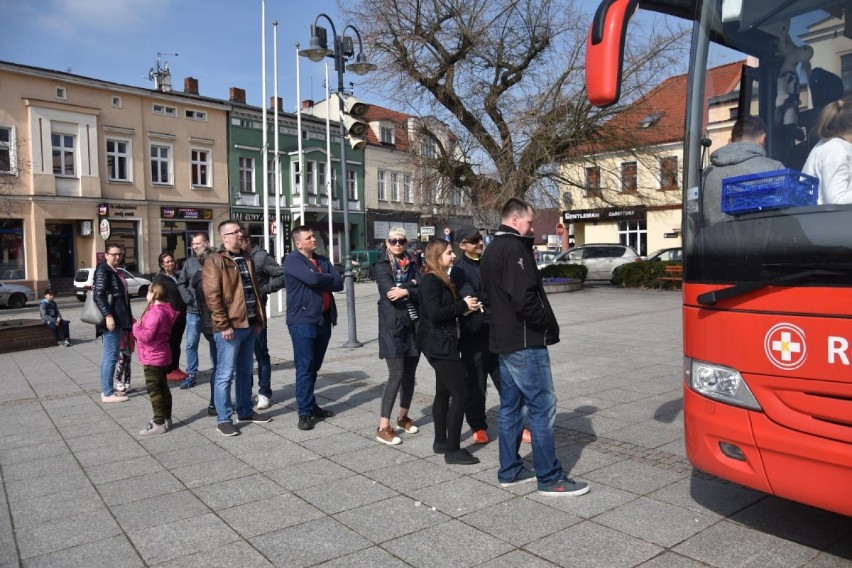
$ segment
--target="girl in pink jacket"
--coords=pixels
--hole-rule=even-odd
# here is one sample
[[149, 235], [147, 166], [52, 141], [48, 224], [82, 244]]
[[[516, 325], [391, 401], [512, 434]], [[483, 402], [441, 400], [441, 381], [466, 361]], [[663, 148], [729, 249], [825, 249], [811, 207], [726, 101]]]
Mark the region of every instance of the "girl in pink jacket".
[[145, 436], [165, 433], [171, 425], [172, 399], [167, 381], [168, 368], [171, 363], [170, 334], [179, 314], [168, 302], [166, 288], [162, 283], [156, 282], [150, 286], [147, 297], [148, 305], [139, 320], [133, 324], [132, 332], [136, 339], [139, 362], [143, 365], [147, 392], [152, 406], [153, 418], [139, 434]]

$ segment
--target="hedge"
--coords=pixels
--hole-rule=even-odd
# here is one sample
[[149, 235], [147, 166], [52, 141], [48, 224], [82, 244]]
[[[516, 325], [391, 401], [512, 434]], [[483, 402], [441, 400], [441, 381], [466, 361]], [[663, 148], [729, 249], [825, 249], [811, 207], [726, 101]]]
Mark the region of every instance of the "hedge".
[[587, 267], [582, 265], [563, 263], [551, 264], [544, 267], [540, 270], [542, 278], [570, 278], [581, 281], [585, 281], [588, 271]]
[[682, 264], [677, 262], [662, 262], [653, 261], [649, 262], [634, 262], [625, 264], [618, 267], [615, 272], [613, 279], [613, 283], [618, 286], [634, 288], [647, 288], [680, 289], [680, 284], [676, 282], [666, 281], [660, 282], [658, 278], [665, 275], [665, 266], [672, 264]]

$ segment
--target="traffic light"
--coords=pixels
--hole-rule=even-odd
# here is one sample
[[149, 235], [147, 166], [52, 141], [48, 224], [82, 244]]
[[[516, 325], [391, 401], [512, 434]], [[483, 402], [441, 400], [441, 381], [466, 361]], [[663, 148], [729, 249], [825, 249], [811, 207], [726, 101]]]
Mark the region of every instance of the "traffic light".
[[346, 136], [351, 148], [355, 150], [360, 150], [364, 148], [366, 144], [367, 129], [370, 127], [365, 121], [359, 119], [364, 116], [370, 108], [369, 104], [364, 103], [352, 96], [343, 96], [343, 107], [341, 113], [341, 122], [344, 128]]

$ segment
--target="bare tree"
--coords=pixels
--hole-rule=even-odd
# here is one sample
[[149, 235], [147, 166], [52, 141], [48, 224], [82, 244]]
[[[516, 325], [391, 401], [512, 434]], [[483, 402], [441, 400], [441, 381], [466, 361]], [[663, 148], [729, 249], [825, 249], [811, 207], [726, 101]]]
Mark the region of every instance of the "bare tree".
[[24, 177], [30, 173], [30, 163], [21, 158], [24, 145], [24, 139], [18, 138], [8, 144], [0, 145], [0, 218], [9, 218], [17, 216], [21, 209], [21, 203], [15, 199], [20, 194], [20, 188], [23, 184]]
[[341, 7], [361, 32], [379, 69], [364, 87], [393, 93], [409, 114], [432, 115], [447, 123], [456, 134], [453, 149], [437, 143], [438, 153], [428, 163], [447, 183], [465, 191], [473, 204], [491, 209], [509, 196], [527, 196], [558, 201], [560, 186], [581, 184], [581, 180], [565, 179], [558, 164], [583, 156], [597, 148], [633, 148], [631, 130], [601, 128], [610, 119], [685, 60], [681, 51], [684, 31], [660, 26], [642, 30], [642, 42], [627, 42], [621, 104], [605, 109], [593, 108], [586, 99], [584, 80], [585, 41], [591, 17], [576, 9], [570, 1], [548, 0], [366, 0]]

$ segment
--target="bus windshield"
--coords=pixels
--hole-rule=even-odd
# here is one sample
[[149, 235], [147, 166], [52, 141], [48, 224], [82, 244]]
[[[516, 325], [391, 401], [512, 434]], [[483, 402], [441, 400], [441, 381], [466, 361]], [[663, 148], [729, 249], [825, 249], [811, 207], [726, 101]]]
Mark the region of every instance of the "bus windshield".
[[709, 38], [707, 50], [693, 49], [692, 71], [703, 77], [692, 77], [702, 95], [688, 102], [691, 114], [701, 120], [701, 136], [687, 133], [687, 151], [698, 166], [692, 171], [685, 194], [685, 279], [691, 282], [740, 285], [744, 291], [770, 285], [799, 286], [849, 286], [852, 282], [852, 132], [835, 126], [852, 120], [852, 99], [844, 110], [842, 100], [852, 92], [852, 22], [845, 22], [845, 14], [852, 13], [852, 1], [715, 0], [703, 2], [696, 15], [697, 37]]

